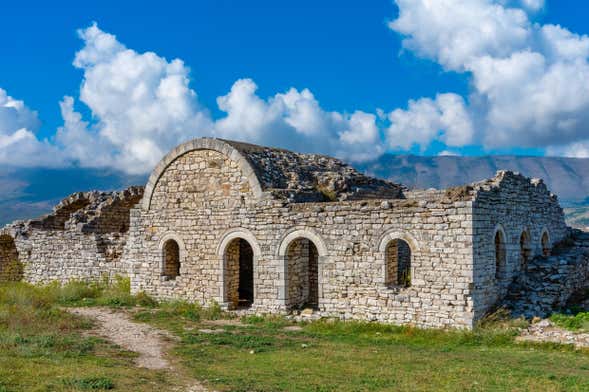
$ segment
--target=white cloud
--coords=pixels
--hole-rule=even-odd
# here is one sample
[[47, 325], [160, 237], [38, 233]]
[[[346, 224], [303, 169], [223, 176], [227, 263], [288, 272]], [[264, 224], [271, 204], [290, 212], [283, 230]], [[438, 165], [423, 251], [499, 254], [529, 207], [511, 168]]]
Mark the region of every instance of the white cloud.
[[167, 151], [184, 140], [202, 136], [215, 136], [296, 149], [303, 151], [330, 153], [353, 160], [367, 159], [382, 151], [380, 136], [374, 115], [357, 111], [351, 114], [324, 111], [308, 88], [301, 91], [294, 88], [266, 99], [256, 96], [257, 86], [251, 79], [236, 80], [229, 93], [216, 99], [219, 109], [227, 115], [216, 121], [212, 120], [207, 111], [198, 104], [196, 92], [189, 88], [189, 70], [180, 59], [169, 61], [151, 52], [141, 54], [124, 46], [112, 35], [102, 31], [95, 24], [78, 32], [85, 45], [76, 55], [73, 65], [85, 71], [79, 99], [89, 107], [96, 121], [92, 123], [83, 120], [81, 115], [74, 110], [74, 100], [66, 96], [61, 104], [64, 126], [59, 129], [56, 140], [71, 159], [86, 167], [115, 167], [130, 173], [147, 173]]
[[[440, 93], [434, 97], [411, 100], [406, 108], [386, 112], [380, 109], [374, 114], [361, 111], [340, 112], [324, 109], [310, 90], [293, 88], [261, 98], [252, 79], [238, 79], [228, 93], [217, 98], [217, 105], [225, 116], [216, 120], [199, 104], [197, 93], [190, 86], [190, 70], [180, 59], [168, 60], [152, 52], [140, 53], [125, 46], [113, 35], [103, 31], [95, 24], [78, 32], [84, 46], [76, 53], [73, 65], [83, 71], [78, 104], [67, 95], [60, 104], [64, 123], [51, 142], [38, 140], [35, 135], [39, 122], [36, 114], [0, 89], [0, 161], [20, 165], [62, 165], [65, 159], [84, 167], [112, 167], [131, 173], [147, 173], [167, 151], [182, 141], [201, 136], [217, 136], [310, 152], [331, 154], [352, 161], [369, 160], [389, 149], [405, 150], [417, 147], [423, 152], [435, 142], [443, 143], [451, 153], [461, 146], [481, 143], [485, 148], [546, 147], [548, 152], [582, 156], [589, 148], [589, 37], [575, 34], [561, 26], [536, 24], [529, 19], [545, 5], [543, 0], [396, 0], [400, 15], [388, 26], [403, 36], [403, 46], [420, 56], [438, 62], [445, 70], [463, 73], [470, 79], [471, 91], [466, 99], [454, 93]], [[85, 104], [93, 115], [86, 120], [74, 107]], [[26, 159], [16, 151], [35, 155]]]
[[218, 120], [215, 125], [215, 132], [217, 136], [294, 149], [300, 151], [328, 153], [354, 161], [370, 159], [383, 151], [379, 130], [376, 124], [376, 115], [358, 111], [351, 114], [325, 111], [308, 88], [301, 91], [293, 88], [284, 93], [279, 93], [267, 99], [263, 99], [256, 95], [257, 85], [250, 79], [241, 79], [234, 84], [228, 94], [217, 99], [219, 108], [227, 114], [224, 118]]
[[32, 111], [25, 105], [23, 101], [17, 100], [8, 95], [6, 91], [0, 88], [0, 165], [26, 167], [41, 166], [61, 166], [64, 162], [60, 153], [46, 141], [39, 141], [35, 135], [40, 125], [36, 112]]
[[389, 114], [390, 126], [387, 131], [388, 146], [394, 149], [401, 149], [405, 150], [417, 145], [423, 150], [434, 140], [440, 140], [448, 146], [457, 147], [473, 143], [474, 132], [473, 126], [462, 97], [455, 94], [439, 94], [435, 100], [425, 98], [409, 102], [408, 110], [397, 109]]
[[438, 156], [447, 156], [451, 157], [456, 156], [460, 156], [460, 154], [456, 152], [449, 150], [445, 150], [438, 153]]
[[522, 5], [529, 10], [533, 11], [537, 11], [543, 8], [544, 8], [545, 2], [544, 0], [520, 0], [521, 5]]
[[[151, 52], [139, 53], [127, 48], [112, 35], [102, 31], [95, 24], [78, 32], [85, 45], [75, 56], [74, 65], [84, 71], [84, 78], [81, 86], [80, 100], [89, 107], [96, 122], [88, 125], [73, 108], [74, 101], [67, 96], [61, 105], [65, 123], [59, 131], [58, 140], [68, 155], [84, 167], [112, 166], [130, 173], [143, 173], [149, 171], [167, 151], [182, 141], [209, 133], [212, 129], [212, 123], [206, 111], [198, 105], [196, 93], [189, 87], [189, 70], [180, 59], [169, 61]], [[97, 150], [97, 154], [89, 153]]]
[[[566, 145], [588, 138], [589, 127], [589, 37], [577, 35], [559, 26], [533, 24], [525, 11], [513, 5], [524, 7], [528, 11], [537, 11], [545, 5], [543, 1], [527, 1], [513, 2], [485, 0], [396, 0], [400, 10], [398, 19], [390, 23], [390, 28], [404, 35], [403, 46], [418, 55], [439, 62], [445, 69], [465, 73], [472, 78], [472, 90], [469, 96], [470, 105], [467, 109], [481, 133], [481, 142], [485, 148], [536, 147]], [[422, 131], [413, 142], [428, 143]], [[432, 140], [444, 140], [432, 132], [428, 132]], [[459, 128], [463, 117], [456, 117]]]

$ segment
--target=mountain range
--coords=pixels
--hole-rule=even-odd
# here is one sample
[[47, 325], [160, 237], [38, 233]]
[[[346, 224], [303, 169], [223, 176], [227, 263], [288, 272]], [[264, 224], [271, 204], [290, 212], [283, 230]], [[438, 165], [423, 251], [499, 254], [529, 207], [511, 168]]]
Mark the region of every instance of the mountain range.
[[[353, 165], [358, 169], [371, 175], [403, 184], [411, 188], [444, 188], [469, 183], [494, 176], [497, 170], [511, 170], [519, 172], [527, 176], [543, 178], [550, 190], [558, 195], [562, 205], [567, 208], [568, 215], [580, 218], [578, 224], [585, 225], [585, 219], [589, 224], [589, 159], [577, 158], [510, 156], [489, 156], [477, 157], [443, 156], [430, 157], [410, 155], [398, 155], [386, 154], [373, 161]], [[93, 189], [108, 190], [120, 189], [130, 185], [144, 185], [148, 176], [130, 176], [119, 172], [79, 168], [57, 169], [6, 169], [0, 169], [0, 227], [17, 219], [27, 219], [49, 212], [58, 201], [75, 191], [85, 191]]]

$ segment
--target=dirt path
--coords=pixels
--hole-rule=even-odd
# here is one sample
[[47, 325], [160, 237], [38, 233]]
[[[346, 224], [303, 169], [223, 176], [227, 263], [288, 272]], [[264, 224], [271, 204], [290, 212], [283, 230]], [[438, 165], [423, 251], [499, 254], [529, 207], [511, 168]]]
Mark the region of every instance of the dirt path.
[[[177, 338], [168, 332], [143, 324], [132, 321], [129, 315], [120, 311], [113, 311], [107, 308], [94, 307], [90, 308], [82, 307], [84, 308], [66, 308], [66, 310], [74, 314], [94, 319], [98, 322], [96, 326], [91, 332], [92, 334], [106, 339], [116, 344], [126, 350], [135, 352], [139, 354], [138, 358], [135, 361], [137, 366], [155, 370], [166, 369], [171, 371], [175, 371], [174, 367], [165, 357], [165, 349], [168, 344], [166, 340], [173, 340]], [[206, 392], [209, 390], [198, 383], [192, 382], [186, 387], [186, 391], [193, 392]]]

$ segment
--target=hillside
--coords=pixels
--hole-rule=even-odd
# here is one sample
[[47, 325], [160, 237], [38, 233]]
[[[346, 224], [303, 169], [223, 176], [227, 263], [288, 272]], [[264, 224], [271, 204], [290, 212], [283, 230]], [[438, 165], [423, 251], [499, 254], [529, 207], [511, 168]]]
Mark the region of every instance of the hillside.
[[[558, 195], [563, 206], [576, 208], [566, 211], [576, 218], [575, 222], [583, 226], [589, 223], [589, 217], [584, 221], [580, 220], [584, 211], [577, 208], [589, 204], [589, 159], [548, 157], [492, 156], [478, 157], [458, 157], [452, 156], [428, 157], [409, 155], [383, 155], [377, 160], [355, 165], [359, 169], [369, 174], [403, 184], [411, 188], [443, 188], [467, 183], [491, 177], [500, 169], [507, 169], [521, 172], [527, 176], [543, 178], [550, 189]], [[31, 218], [47, 212], [61, 199], [74, 192], [96, 189], [105, 190], [112, 190], [145, 183], [148, 176], [128, 176], [121, 173], [86, 169], [56, 169], [52, 170], [22, 169], [16, 170], [0, 169], [0, 226], [17, 219]]]
[[408, 155], [385, 155], [374, 161], [356, 166], [361, 169], [373, 175], [402, 183], [412, 188], [444, 188], [467, 183], [491, 177], [500, 169], [517, 171], [527, 176], [543, 178], [550, 190], [557, 194], [563, 205], [570, 205], [583, 204], [589, 199], [589, 159], [550, 157], [494, 156], [474, 157], [464, 157], [450, 156], [428, 157]]

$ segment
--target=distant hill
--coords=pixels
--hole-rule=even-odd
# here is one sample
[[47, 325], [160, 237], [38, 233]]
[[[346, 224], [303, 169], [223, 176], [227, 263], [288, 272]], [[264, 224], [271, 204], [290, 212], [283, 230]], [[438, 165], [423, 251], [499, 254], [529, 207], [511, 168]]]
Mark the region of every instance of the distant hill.
[[[526, 176], [543, 178], [551, 190], [559, 196], [562, 205], [574, 208], [566, 211], [570, 217], [575, 217], [579, 225], [589, 225], [589, 209], [579, 208], [589, 205], [589, 159], [545, 157], [497, 156], [473, 157], [457, 157], [453, 156], [427, 157], [408, 155], [384, 155], [376, 160], [355, 165], [358, 169], [371, 175], [403, 184], [411, 188], [444, 188], [476, 181], [494, 176], [497, 170], [506, 169], [520, 172]], [[130, 176], [117, 172], [100, 170], [78, 169], [43, 170], [39, 169], [0, 169], [0, 227], [17, 219], [25, 219], [34, 217], [50, 211], [59, 200], [76, 191], [120, 189], [130, 185], [144, 185], [148, 176]]]
[[568, 206], [588, 204], [589, 198], [589, 159], [550, 157], [495, 156], [473, 157], [444, 156], [434, 157], [427, 157], [408, 155], [391, 155], [387, 154], [374, 161], [356, 165], [358, 169], [362, 170], [372, 175], [401, 183], [412, 188], [444, 188], [481, 180], [494, 176], [497, 170], [510, 170], [519, 172], [529, 177], [543, 178], [550, 190], [558, 195], [562, 204]]
[[130, 185], [144, 185], [147, 180], [147, 176], [128, 176], [122, 173], [102, 170], [69, 168], [65, 169], [0, 169], [0, 227], [17, 219], [30, 219], [51, 211], [52, 207], [71, 193], [96, 189], [101, 190], [112, 190], [121, 189]]

